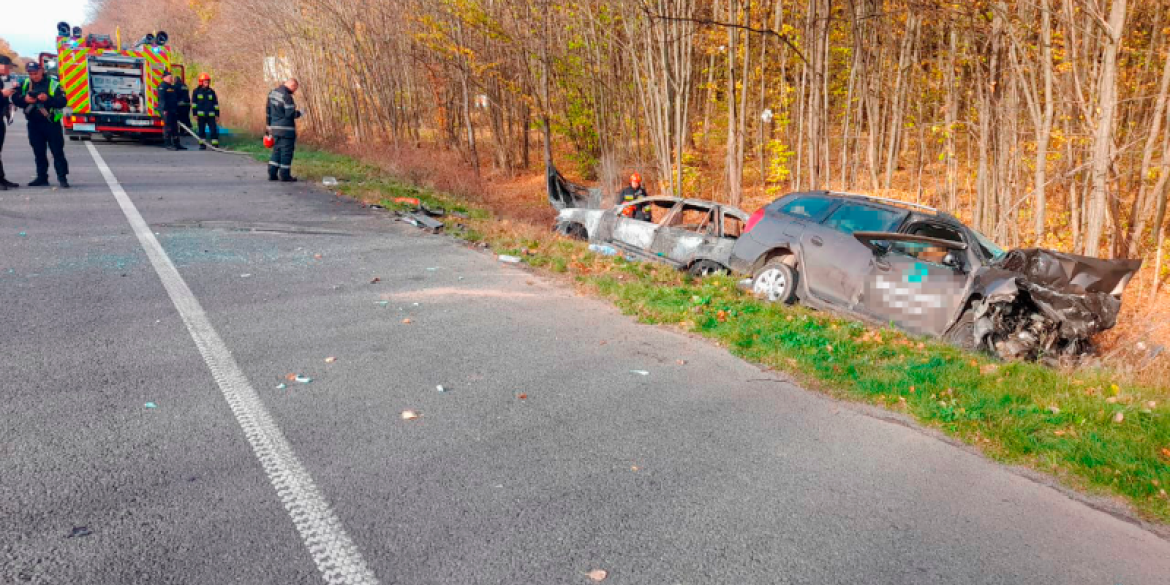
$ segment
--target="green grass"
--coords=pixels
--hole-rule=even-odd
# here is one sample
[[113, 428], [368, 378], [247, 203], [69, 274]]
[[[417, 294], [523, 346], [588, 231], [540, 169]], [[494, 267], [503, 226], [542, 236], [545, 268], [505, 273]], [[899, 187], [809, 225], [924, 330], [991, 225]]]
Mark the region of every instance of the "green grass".
[[[874, 404], [911, 415], [919, 421], [976, 446], [992, 459], [1042, 470], [1083, 491], [1123, 497], [1146, 519], [1170, 522], [1170, 501], [1164, 491], [1170, 481], [1170, 414], [1168, 389], [1120, 385], [1108, 370], [1086, 370], [1070, 373], [1027, 363], [1003, 363], [931, 340], [913, 338], [891, 329], [874, 330], [860, 323], [801, 308], [764, 303], [738, 291], [732, 278], [718, 277], [695, 281], [668, 267], [594, 255], [580, 242], [551, 237], [542, 229], [501, 229], [488, 210], [464, 205], [451, 197], [406, 185], [378, 169], [345, 156], [298, 146], [295, 171], [310, 180], [332, 175], [342, 180], [341, 193], [390, 206], [394, 197], [417, 197], [428, 203], [469, 212], [470, 220], [448, 219], [448, 232], [470, 241], [485, 242], [496, 252], [521, 256], [530, 265], [556, 273], [566, 273], [642, 321], [678, 327], [715, 340], [739, 357], [790, 373], [813, 388], [841, 398]], [[258, 139], [234, 141], [230, 147], [268, 157]]]

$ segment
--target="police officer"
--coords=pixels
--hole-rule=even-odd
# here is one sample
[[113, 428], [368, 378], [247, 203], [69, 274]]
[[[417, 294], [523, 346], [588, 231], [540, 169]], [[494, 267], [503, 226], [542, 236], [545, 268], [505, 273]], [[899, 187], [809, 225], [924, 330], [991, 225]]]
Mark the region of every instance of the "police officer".
[[[189, 89], [186, 85], [182, 77], [175, 76], [175, 88], [178, 96], [177, 113], [178, 118], [177, 122], [182, 124], [189, 128], [191, 127], [190, 113], [191, 111], [191, 98]], [[176, 143], [181, 144], [181, 140], [185, 133], [180, 127], [177, 134]]]
[[34, 153], [36, 168], [36, 177], [28, 186], [49, 186], [48, 171], [49, 163], [46, 150], [51, 151], [58, 181], [60, 188], [70, 188], [67, 180], [68, 166], [64, 151], [64, 136], [61, 122], [62, 110], [67, 104], [66, 97], [57, 80], [46, 75], [39, 63], [31, 62], [25, 66], [30, 77], [23, 84], [15, 102], [22, 107], [27, 121], [29, 141]]
[[[638, 199], [643, 198], [648, 196], [646, 191], [642, 185], [642, 179], [638, 173], [633, 173], [630, 178], [630, 182], [618, 195], [617, 205], [624, 205]], [[638, 220], [646, 221], [650, 220], [650, 205], [643, 205], [636, 207], [629, 207], [625, 211], [628, 216]]]
[[163, 79], [158, 88], [157, 108], [162, 112], [164, 120], [164, 146], [169, 150], [186, 150], [179, 141], [178, 114], [179, 95], [175, 85], [174, 76], [169, 72], [164, 72]]
[[289, 79], [269, 93], [266, 111], [266, 133], [274, 138], [275, 142], [269, 162], [268, 172], [270, 181], [280, 180], [287, 182], [296, 182], [296, 178], [291, 176], [291, 165], [295, 149], [296, 135], [295, 122], [302, 114], [296, 107], [293, 97], [299, 86], [297, 79]]
[[[6, 135], [6, 129], [9, 123], [13, 97], [18, 93], [17, 83], [9, 79], [11, 62], [10, 58], [4, 55], [0, 55], [0, 155], [2, 152]], [[5, 174], [2, 159], [0, 159], [0, 191], [18, 187], [18, 184], [8, 181]]]
[[[215, 91], [210, 87], [211, 79], [210, 75], [205, 72], [198, 76], [198, 87], [194, 90], [192, 97], [197, 126], [197, 132], [200, 139], [206, 141], [210, 131], [210, 142], [213, 147], [219, 147], [219, 136], [217, 120], [220, 114], [218, 99]], [[200, 143], [200, 150], [206, 150], [206, 143]]]

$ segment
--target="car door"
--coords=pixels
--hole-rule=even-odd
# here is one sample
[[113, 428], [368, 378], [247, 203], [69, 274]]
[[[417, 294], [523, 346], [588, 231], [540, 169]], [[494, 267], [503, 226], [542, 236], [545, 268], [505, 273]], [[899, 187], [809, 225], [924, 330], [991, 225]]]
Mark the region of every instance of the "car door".
[[671, 263], [688, 264], [694, 258], [696, 251], [706, 246], [710, 246], [718, 241], [718, 220], [715, 205], [689, 202], [685, 202], [679, 205], [672, 213], [666, 222], [658, 228], [651, 251], [654, 255], [668, 259]]
[[[617, 247], [630, 251], [642, 254], [649, 254], [661, 224], [670, 220], [679, 202], [675, 200], [651, 199], [642, 199], [620, 207], [615, 221], [611, 237], [613, 242]], [[650, 205], [652, 214], [651, 221], [635, 219], [622, 212], [626, 207]]]
[[800, 275], [810, 293], [819, 300], [843, 308], [850, 309], [857, 303], [862, 284], [869, 273], [874, 255], [872, 250], [852, 236], [857, 231], [889, 231], [901, 223], [907, 213], [901, 210], [874, 206], [852, 201], [845, 201], [830, 213], [823, 222], [806, 226], [800, 234], [801, 264]]
[[864, 280], [860, 302], [854, 310], [879, 320], [893, 323], [905, 330], [919, 334], [940, 335], [946, 331], [965, 299], [971, 276], [970, 261], [965, 242], [908, 234], [857, 232], [856, 239], [870, 250], [872, 259], [870, 271]]

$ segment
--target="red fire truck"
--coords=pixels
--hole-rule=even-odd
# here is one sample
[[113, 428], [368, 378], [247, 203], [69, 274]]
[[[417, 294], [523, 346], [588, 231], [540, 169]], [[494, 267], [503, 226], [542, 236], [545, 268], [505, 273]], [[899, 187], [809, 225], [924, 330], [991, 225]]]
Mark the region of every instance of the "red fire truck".
[[131, 47], [122, 46], [119, 33], [114, 36], [89, 34], [83, 38], [81, 28], [58, 23], [57, 54], [41, 53], [40, 58], [47, 71], [55, 59], [59, 82], [69, 102], [62, 121], [66, 134], [74, 141], [99, 134], [110, 140], [118, 136], [146, 139], [162, 138], [163, 120], [157, 104], [157, 90], [165, 70], [171, 70], [183, 77], [183, 65], [173, 64], [166, 31], [148, 34]]

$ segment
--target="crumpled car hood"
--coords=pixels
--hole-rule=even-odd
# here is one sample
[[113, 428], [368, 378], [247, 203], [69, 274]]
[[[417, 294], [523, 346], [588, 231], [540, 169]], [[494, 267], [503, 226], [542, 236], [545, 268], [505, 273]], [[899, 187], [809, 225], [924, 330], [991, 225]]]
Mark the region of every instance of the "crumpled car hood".
[[1006, 359], [1022, 359], [1061, 362], [1093, 353], [1091, 337], [1114, 326], [1121, 306], [1121, 294], [1141, 265], [1141, 260], [1107, 260], [1041, 249], [1012, 250], [992, 266], [984, 276], [985, 297], [975, 312], [975, 333], [977, 345], [994, 352]]

